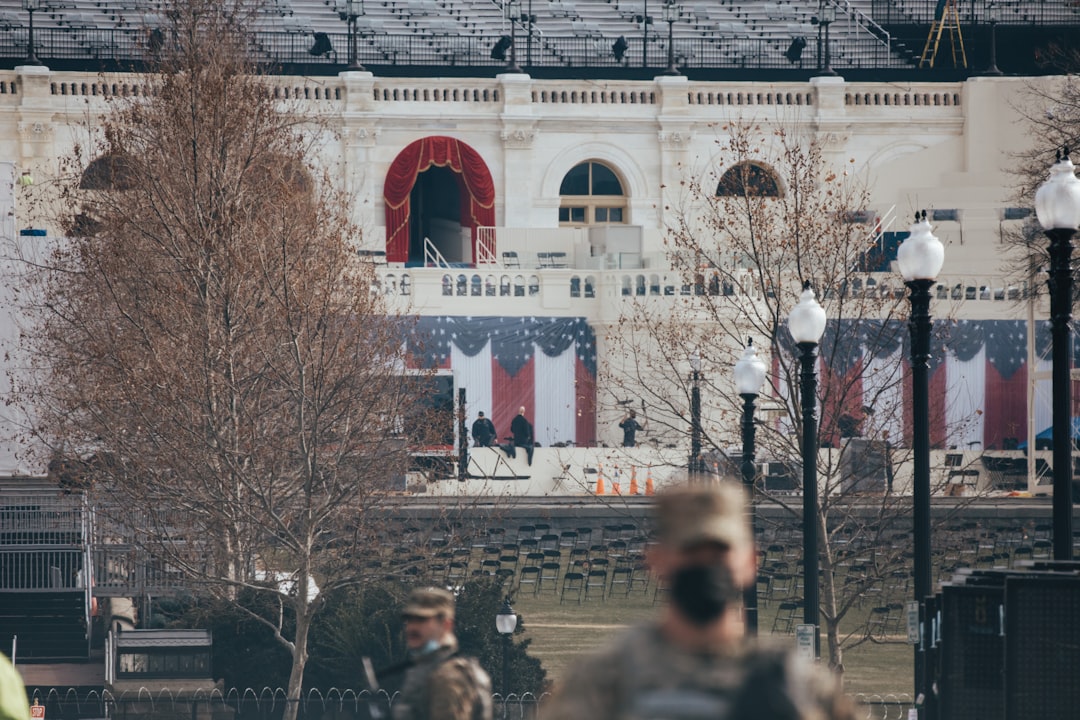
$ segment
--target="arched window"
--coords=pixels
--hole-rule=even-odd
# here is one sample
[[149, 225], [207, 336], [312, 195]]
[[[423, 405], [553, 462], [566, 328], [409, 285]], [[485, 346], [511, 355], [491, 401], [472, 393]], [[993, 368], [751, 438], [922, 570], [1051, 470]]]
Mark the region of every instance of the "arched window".
[[443, 296], [453, 296], [453, 280], [450, 274], [445, 274], [442, 279], [442, 292]]
[[485, 296], [492, 297], [496, 296], [496, 283], [494, 275], [487, 275], [485, 281]]
[[573, 298], [581, 298], [581, 278], [578, 276], [572, 276], [570, 280], [570, 296]]
[[613, 224], [623, 224], [628, 222], [627, 202], [622, 183], [612, 169], [598, 162], [588, 161], [577, 165], [564, 176], [560, 188], [559, 223], [564, 226], [575, 226]]
[[595, 298], [595, 276], [586, 276], [584, 283], [584, 297], [589, 298]]
[[500, 296], [510, 296], [511, 292], [511, 282], [509, 276], [503, 275], [500, 279]]
[[720, 179], [716, 192], [717, 196], [781, 197], [780, 185], [774, 173], [768, 167], [749, 161], [745, 161], [737, 164], [728, 169]]
[[519, 275], [514, 277], [514, 297], [525, 297], [525, 281], [523, 276]]
[[530, 275], [528, 281], [528, 292], [529, 296], [535, 296], [539, 294], [539, 279], [537, 275]]
[[456, 296], [467, 296], [467, 291], [468, 283], [467, 276], [463, 274], [458, 274], [457, 279]]
[[481, 296], [482, 290], [482, 281], [480, 276], [478, 274], [471, 276], [471, 296]]

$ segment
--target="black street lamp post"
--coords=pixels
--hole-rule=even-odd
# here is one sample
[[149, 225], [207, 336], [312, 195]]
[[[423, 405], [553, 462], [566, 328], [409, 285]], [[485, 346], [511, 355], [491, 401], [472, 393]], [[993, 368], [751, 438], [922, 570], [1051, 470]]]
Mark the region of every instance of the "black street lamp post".
[[1072, 317], [1073, 285], [1071, 258], [1073, 248], [1072, 239], [1080, 223], [1080, 184], [1066, 148], [1050, 169], [1050, 177], [1035, 193], [1036, 216], [1049, 239], [1050, 270], [1048, 283], [1051, 299], [1052, 377], [1053, 537], [1053, 556], [1055, 560], [1070, 560], [1072, 556], [1072, 434], [1071, 347], [1070, 326]]
[[527, 21], [526, 66], [531, 69], [533, 64], [532, 59], [532, 44], [533, 28], [536, 21], [536, 17], [533, 13], [533, 4], [532, 0], [528, 0], [527, 11]]
[[345, 5], [345, 13], [348, 24], [349, 38], [349, 61], [347, 69], [350, 71], [364, 71], [365, 69], [359, 62], [358, 56], [357, 39], [357, 26], [358, 18], [364, 13], [363, 0], [346, 0]]
[[669, 28], [668, 37], [668, 45], [667, 52], [668, 66], [664, 72], [663, 75], [675, 76], [680, 74], [675, 64], [673, 41], [673, 25], [679, 19], [681, 12], [680, 7], [670, 0], [664, 4], [662, 11], [662, 20], [667, 23]]
[[497, 631], [503, 638], [502, 663], [502, 677], [501, 694], [503, 698], [504, 718], [506, 714], [506, 698], [508, 694], [509, 681], [508, 652], [512, 642], [512, 636], [518, 624], [518, 617], [511, 605], [510, 597], [507, 596], [495, 618]]
[[643, 13], [641, 17], [641, 21], [643, 26], [643, 44], [642, 67], [647, 69], [648, 65], [648, 32], [649, 26], [652, 22], [652, 18], [648, 14], [648, 0], [644, 0], [643, 7]]
[[30, 65], [41, 65], [41, 62], [36, 55], [35, 49], [33, 16], [34, 12], [40, 10], [42, 5], [42, 0], [22, 0], [22, 8], [27, 11], [29, 20], [28, 25], [28, 45], [27, 56], [25, 60], [25, 64]]
[[990, 3], [987, 7], [988, 20], [990, 27], [990, 64], [983, 74], [989, 76], [999, 76], [1003, 74], [996, 64], [996, 26], [999, 21], [999, 9], [995, 3]]
[[[914, 595], [921, 608], [931, 592], [932, 580], [930, 538], [930, 442], [929, 419], [929, 372], [931, 317], [929, 311], [930, 291], [944, 262], [944, 246], [932, 232], [924, 210], [911, 227], [909, 235], [900, 246], [897, 256], [898, 266], [910, 293], [911, 311], [909, 321], [911, 341], [913, 440], [913, 475]], [[927, 698], [926, 648], [921, 639], [914, 653], [914, 681], [915, 697]]]
[[821, 69], [821, 75], [832, 76], [837, 75], [836, 71], [832, 69], [831, 64], [830, 39], [830, 27], [836, 18], [836, 6], [827, 0], [821, 5], [820, 12], [819, 22], [824, 29], [824, 65]]
[[701, 358], [699, 352], [695, 350], [690, 357], [691, 375], [691, 403], [690, 407], [691, 417], [691, 451], [688, 464], [688, 471], [692, 480], [699, 480], [698, 475], [702, 469], [703, 461], [701, 456], [702, 444], [701, 403], [700, 384], [701, 366]]
[[[754, 461], [755, 451], [754, 403], [766, 379], [766, 365], [758, 356], [751, 340], [748, 341], [742, 356], [734, 365], [734, 376], [736, 389], [743, 401], [742, 426], [742, 448], [741, 469], [742, 479], [748, 494], [748, 523], [754, 535], [756, 523], [754, 497], [755, 465]], [[757, 590], [756, 581], [744, 589], [744, 599], [745, 622], [747, 633], [752, 636], [757, 635], [758, 629]]]
[[805, 624], [813, 626], [815, 657], [820, 657], [820, 603], [818, 569], [817, 449], [816, 395], [817, 391], [816, 364], [817, 348], [825, 329], [826, 313], [816, 299], [809, 281], [805, 281], [799, 303], [791, 311], [788, 321], [788, 328], [800, 351], [801, 372], [800, 385], [802, 417], [803, 503], [804, 620]]
[[521, 9], [518, 0], [507, 0], [505, 5], [506, 15], [509, 20], [511, 29], [511, 39], [509, 60], [506, 69], [507, 73], [521, 73], [522, 71], [516, 61], [516, 29], [517, 25], [521, 19]]

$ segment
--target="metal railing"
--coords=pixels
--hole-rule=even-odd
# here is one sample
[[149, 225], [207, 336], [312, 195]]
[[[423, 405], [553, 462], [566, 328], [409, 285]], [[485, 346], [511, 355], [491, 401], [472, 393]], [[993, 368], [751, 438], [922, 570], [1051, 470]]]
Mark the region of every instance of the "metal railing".
[[[999, 26], [1061, 26], [1080, 25], [1080, 3], [1075, 0], [1060, 0], [1056, 2], [1044, 2], [1040, 0], [996, 0], [966, 0], [957, 4], [961, 26], [989, 24], [989, 5], [995, 5], [999, 11]], [[872, 0], [872, 17], [879, 23], [886, 25], [928, 25], [934, 20], [939, 0]]]
[[[394, 67], [429, 66], [496, 69], [505, 65], [505, 61], [491, 58], [491, 48], [499, 39], [495, 36], [476, 36], [378, 33], [363, 35], [358, 46], [358, 60], [366, 67]], [[107, 66], [111, 69], [137, 69], [151, 56], [138, 33], [127, 29], [47, 29], [35, 30], [35, 54], [47, 65], [57, 61]], [[790, 69], [799, 67], [784, 56], [792, 38], [788, 35], [744, 37], [718, 34], [702, 37], [676, 37], [673, 42], [675, 63], [685, 69]], [[627, 48], [622, 60], [616, 59], [612, 48], [613, 38], [547, 35], [534, 39], [532, 52], [519, 52], [518, 61], [526, 70], [533, 67], [632, 69], [641, 67], [643, 37], [625, 37]], [[311, 55], [313, 41], [310, 35], [281, 32], [257, 32], [252, 35], [252, 59], [272, 70], [281, 66], [324, 66], [329, 70], [345, 69], [345, 52]], [[880, 38], [868, 32], [863, 37], [832, 40], [833, 64], [840, 67], [893, 67], [905, 65]], [[0, 34], [0, 60], [18, 62], [27, 56], [27, 32], [22, 27]], [[667, 54], [667, 37], [649, 36], [650, 67], [660, 69]], [[346, 48], [347, 34], [328, 34], [334, 48]], [[811, 69], [814, 63], [807, 61], [804, 66]]]
[[51, 494], [3, 494], [0, 498], [0, 540], [5, 545], [47, 545], [51, 544], [68, 545], [80, 543], [86, 532], [86, 515], [81, 494], [63, 495]]
[[840, 4], [849, 18], [860, 30], [869, 34], [891, 51], [891, 37], [889, 32], [887, 31], [870, 16], [867, 15], [858, 8], [851, 4], [850, 0], [840, 0]]
[[192, 583], [178, 570], [154, 558], [144, 550], [128, 545], [100, 545], [91, 550], [91, 564], [94, 581], [94, 596], [115, 596], [128, 597], [146, 594], [167, 594], [190, 588]]
[[[127, 717], [129, 713], [144, 714], [151, 712], [180, 717], [205, 717], [217, 710], [227, 711], [238, 717], [262, 720], [281, 718], [288, 703], [283, 689], [237, 689], [190, 693], [176, 693], [164, 688], [153, 690], [147, 688], [115, 694], [105, 691], [80, 694], [75, 688], [30, 688], [30, 695], [45, 707], [49, 720], [80, 720], [84, 718]], [[308, 691], [299, 701], [298, 717], [311, 720], [333, 716], [337, 720], [366, 720], [371, 717], [370, 706], [375, 705], [386, 717], [397, 698], [383, 691], [377, 692], [332, 689], [324, 693], [317, 690]], [[853, 696], [859, 706], [859, 717], [869, 720], [903, 720], [914, 703], [910, 695], [901, 694], [860, 694]], [[543, 720], [547, 694], [511, 693], [505, 696], [493, 694], [494, 716], [518, 720]]]
[[52, 546], [22, 546], [17, 549], [6, 548], [0, 549], [0, 591], [9, 592], [40, 592], [44, 590], [72, 590], [85, 588], [87, 580], [84, 569], [82, 549], [57, 549]]

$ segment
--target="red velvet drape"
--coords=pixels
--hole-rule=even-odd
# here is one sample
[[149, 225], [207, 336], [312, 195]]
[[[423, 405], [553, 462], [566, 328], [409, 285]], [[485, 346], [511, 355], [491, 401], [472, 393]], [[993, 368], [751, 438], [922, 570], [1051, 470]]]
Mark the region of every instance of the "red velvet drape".
[[405, 147], [391, 164], [385, 180], [384, 195], [387, 242], [386, 246], [387, 260], [393, 262], [408, 261], [409, 237], [410, 196], [418, 175], [433, 166], [449, 168], [460, 175], [465, 191], [462, 198], [461, 224], [472, 229], [473, 255], [475, 259], [476, 227], [494, 225], [494, 186], [490, 172], [480, 155], [465, 142], [445, 136], [433, 136], [418, 140]]

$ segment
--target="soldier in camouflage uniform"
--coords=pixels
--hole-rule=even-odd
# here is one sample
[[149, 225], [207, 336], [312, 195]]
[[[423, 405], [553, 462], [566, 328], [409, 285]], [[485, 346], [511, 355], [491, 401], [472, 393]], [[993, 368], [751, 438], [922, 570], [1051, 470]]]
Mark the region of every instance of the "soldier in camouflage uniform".
[[455, 602], [452, 593], [440, 588], [420, 588], [412, 591], [403, 612], [406, 643], [412, 662], [407, 671], [400, 696], [393, 703], [393, 720], [492, 720], [491, 680], [474, 658], [458, 656], [458, 643], [454, 634]]
[[756, 552], [746, 517], [746, 499], [742, 488], [733, 482], [683, 485], [656, 497], [657, 542], [648, 551], [649, 566], [670, 588], [670, 599], [658, 621], [632, 629], [604, 651], [571, 669], [542, 716], [558, 720], [855, 720], [854, 704], [840, 691], [838, 678], [823, 668], [797, 659], [787, 648], [758, 645], [745, 638], [739, 600], [743, 589], [756, 581]]

